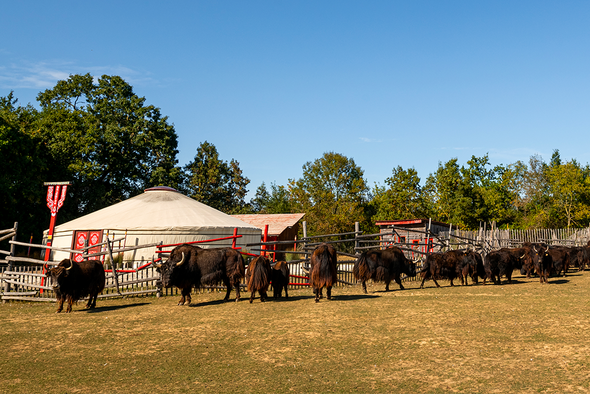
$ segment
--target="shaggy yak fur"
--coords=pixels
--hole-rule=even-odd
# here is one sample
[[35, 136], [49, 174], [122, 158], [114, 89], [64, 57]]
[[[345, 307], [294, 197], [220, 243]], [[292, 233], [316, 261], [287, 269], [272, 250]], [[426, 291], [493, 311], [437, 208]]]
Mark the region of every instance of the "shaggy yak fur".
[[551, 275], [560, 276], [560, 273], [563, 272], [563, 276], [565, 277], [570, 265], [570, 253], [569, 248], [565, 247], [551, 247], [546, 250], [552, 257], [553, 263], [551, 271]]
[[426, 279], [432, 279], [436, 287], [440, 287], [436, 279], [450, 279], [450, 285], [453, 286], [453, 280], [460, 276], [460, 274], [457, 265], [457, 259], [454, 254], [448, 255], [445, 253], [432, 253], [428, 255], [420, 272], [422, 280], [420, 288], [423, 288]]
[[95, 308], [98, 294], [103, 291], [105, 284], [105, 274], [103, 265], [98, 261], [92, 260], [88, 261], [76, 262], [69, 259], [64, 259], [55, 267], [49, 269], [45, 276], [52, 278], [53, 287], [57, 300], [58, 307], [56, 313], [62, 312], [64, 300], [67, 302], [66, 313], [71, 312], [73, 303], [84, 297], [90, 296], [85, 308], [91, 309]]
[[468, 277], [471, 277], [473, 284], [478, 284], [478, 277], [485, 278], [485, 271], [483, 265], [483, 260], [480, 254], [474, 251], [468, 250], [450, 250], [444, 253], [446, 259], [452, 261], [456, 268], [457, 275], [461, 280], [461, 285], [468, 285]]
[[284, 261], [278, 261], [272, 268], [271, 275], [271, 279], [273, 290], [273, 299], [281, 298], [282, 293], [283, 288], [285, 292], [285, 298], [288, 298], [288, 290], [290, 271], [288, 264]]
[[492, 251], [487, 254], [484, 261], [484, 266], [486, 273], [486, 278], [484, 278], [484, 285], [487, 280], [491, 280], [496, 284], [501, 284], [501, 277], [506, 276], [508, 283], [511, 283], [511, 279], [514, 269], [521, 268], [522, 264], [517, 255], [507, 248], [504, 248]]
[[310, 272], [310, 285], [312, 286], [315, 297], [315, 302], [319, 302], [320, 298], [322, 298], [322, 291], [323, 287], [326, 287], [327, 295], [327, 299], [331, 301], [331, 292], [332, 286], [336, 284], [337, 280], [337, 253], [335, 249], [331, 244], [323, 243], [316, 247], [312, 254], [310, 262], [311, 263]]
[[355, 263], [353, 267], [353, 274], [357, 281], [361, 280], [363, 292], [367, 294], [366, 282], [371, 279], [375, 282], [385, 282], [385, 291], [390, 291], [389, 286], [392, 279], [399, 285], [402, 290], [404, 289], [401, 280], [401, 273], [411, 277], [416, 276], [416, 268], [414, 263], [407, 259], [401, 249], [394, 247], [381, 250], [373, 250], [364, 252]]
[[221, 282], [226, 286], [227, 292], [224, 300], [228, 302], [232, 287], [236, 289], [236, 303], [240, 298], [240, 281], [245, 275], [244, 262], [241, 253], [231, 248], [220, 248], [204, 249], [194, 245], [184, 244], [173, 249], [167, 261], [161, 264], [156, 264], [157, 271], [161, 274], [162, 285], [168, 288], [174, 286], [181, 289], [181, 298], [178, 305], [189, 305], [191, 301], [191, 291], [193, 287], [198, 288], [204, 285], [216, 285]]
[[252, 303], [254, 299], [257, 290], [259, 293], [261, 302], [265, 302], [267, 297], [267, 291], [270, 284], [271, 274], [271, 268], [269, 260], [263, 256], [256, 256], [249, 264], [246, 271], [246, 277], [247, 289], [251, 294], [249, 302]]
[[533, 249], [534, 252], [532, 261], [535, 272], [539, 275], [540, 279], [540, 283], [548, 283], [548, 278], [552, 268], [553, 264], [553, 260], [551, 256], [544, 247], [540, 246], [534, 246]]

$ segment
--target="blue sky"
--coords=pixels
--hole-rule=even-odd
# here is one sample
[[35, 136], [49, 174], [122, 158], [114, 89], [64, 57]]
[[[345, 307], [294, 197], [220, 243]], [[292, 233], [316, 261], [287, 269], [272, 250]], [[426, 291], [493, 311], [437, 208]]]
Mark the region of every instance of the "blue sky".
[[583, 164], [590, 162], [590, 1], [304, 1], [116, 1], [84, 2], [11, 1], [3, 3], [0, 22], [5, 37], [0, 42], [0, 97], [13, 90], [20, 104], [35, 103], [36, 94], [72, 74], [121, 75], [147, 103], [159, 107], [179, 134], [179, 164], [184, 165], [194, 158], [198, 145], [205, 140], [216, 146], [223, 160], [237, 159], [244, 175], [250, 179], [250, 198], [262, 182], [283, 185], [302, 176], [302, 166], [332, 150], [353, 159], [364, 171], [369, 185], [383, 184], [394, 167], [415, 168], [423, 181], [440, 164], [457, 157], [462, 165], [472, 156], [489, 155], [492, 164], [510, 164], [538, 153], [548, 162], [554, 149], [559, 149], [563, 160], [576, 159]]

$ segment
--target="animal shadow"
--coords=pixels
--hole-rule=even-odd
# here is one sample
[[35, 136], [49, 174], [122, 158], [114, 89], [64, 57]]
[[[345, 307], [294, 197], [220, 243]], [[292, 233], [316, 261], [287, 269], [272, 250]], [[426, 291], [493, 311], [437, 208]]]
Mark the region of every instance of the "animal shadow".
[[555, 280], [549, 280], [548, 284], [562, 284], [569, 283], [570, 281], [566, 279], [557, 279]]
[[142, 303], [138, 303], [122, 305], [102, 306], [97, 306], [97, 307], [93, 309], [79, 310], [78, 312], [94, 313], [98, 313], [118, 310], [148, 305], [151, 303], [143, 302]]
[[[217, 299], [219, 300], [213, 300], [202, 302], [194, 302], [189, 305], [190, 308], [205, 306], [221, 305], [222, 304], [234, 302], [236, 301], [233, 299], [226, 301], [222, 299]], [[246, 299], [245, 298], [241, 298], [238, 302], [242, 302]]]
[[333, 293], [332, 297], [332, 301], [348, 301], [366, 299], [372, 299], [379, 298], [379, 296], [377, 295], [368, 294], [342, 295], [334, 295]]

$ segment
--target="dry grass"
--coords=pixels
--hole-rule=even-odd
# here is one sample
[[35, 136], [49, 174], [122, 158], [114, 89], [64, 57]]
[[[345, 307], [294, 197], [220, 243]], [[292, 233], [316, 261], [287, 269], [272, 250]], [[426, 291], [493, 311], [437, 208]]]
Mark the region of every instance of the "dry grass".
[[408, 282], [407, 290], [384, 293], [382, 283], [369, 288], [369, 295], [362, 295], [360, 287], [334, 288], [334, 300], [315, 304], [309, 289], [291, 290], [289, 301], [222, 303], [223, 293], [196, 294], [191, 307], [176, 307], [177, 297], [123, 299], [98, 302], [96, 311], [84, 311], [80, 302], [71, 314], [54, 314], [55, 305], [16, 303], [0, 305], [0, 393], [87, 393], [220, 392], [264, 393], [287, 392], [352, 392], [413, 393], [590, 392], [590, 271], [584, 274], [572, 273], [564, 280], [554, 278], [548, 286], [517, 276], [515, 284], [459, 287], [434, 288], [430, 281], [425, 289], [418, 289], [419, 282]]

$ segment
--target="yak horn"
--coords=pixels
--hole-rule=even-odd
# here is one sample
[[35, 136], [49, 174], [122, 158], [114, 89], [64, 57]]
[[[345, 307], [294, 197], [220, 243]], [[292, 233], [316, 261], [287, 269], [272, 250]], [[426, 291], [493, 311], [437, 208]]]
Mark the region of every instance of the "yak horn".
[[526, 253], [524, 254], [519, 258], [521, 259], [525, 257], [526, 255]]
[[177, 267], [182, 265], [184, 262], [185, 256], [183, 251], [182, 253], [182, 258], [180, 262], [176, 263], [176, 265]]
[[162, 264], [158, 264], [154, 262], [152, 262], [152, 265], [156, 267], [157, 268], [161, 268]]
[[65, 268], [66, 271], [70, 270], [73, 266], [73, 263], [70, 259], [70, 264], [69, 268]]

